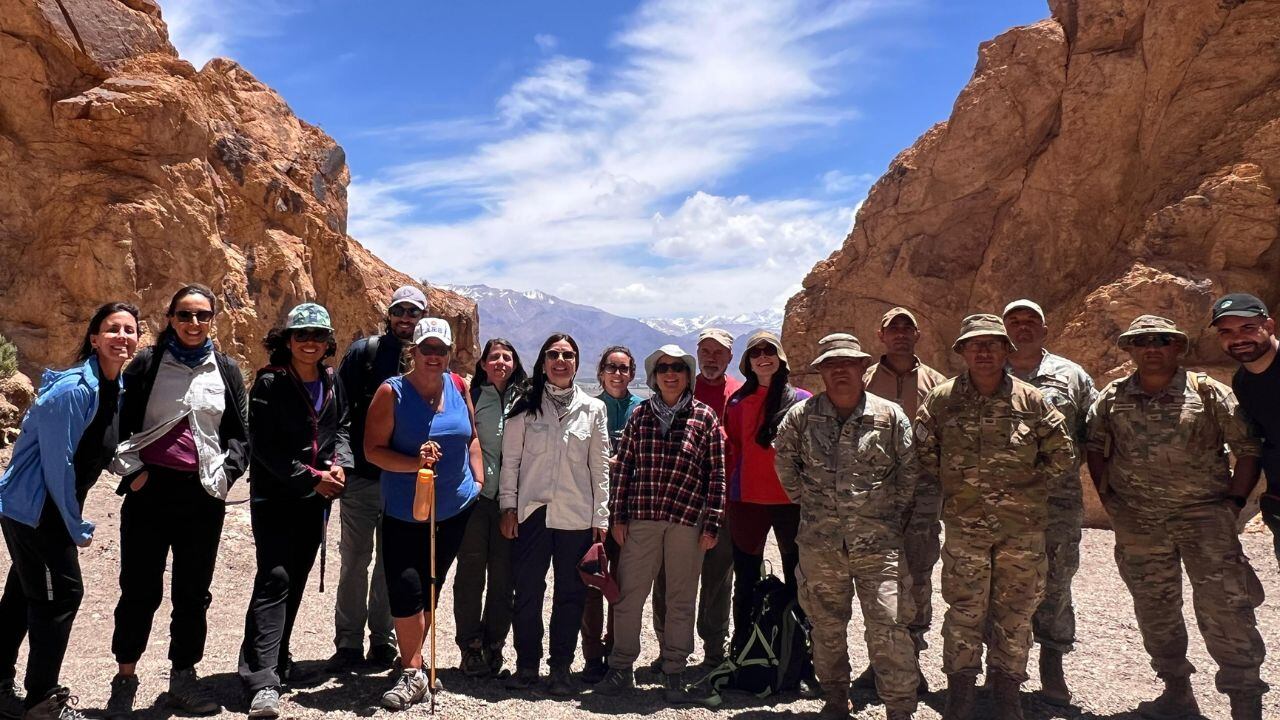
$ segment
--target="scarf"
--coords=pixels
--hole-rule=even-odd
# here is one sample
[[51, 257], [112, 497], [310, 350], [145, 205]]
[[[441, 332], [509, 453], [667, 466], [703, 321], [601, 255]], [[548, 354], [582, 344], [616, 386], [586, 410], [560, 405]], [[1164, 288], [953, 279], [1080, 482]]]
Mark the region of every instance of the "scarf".
[[171, 332], [167, 338], [166, 348], [176, 360], [190, 368], [194, 368], [204, 363], [213, 351], [212, 339], [207, 338], [202, 345], [192, 348], [182, 345]]
[[691, 391], [686, 390], [674, 404], [669, 406], [663, 400], [660, 393], [654, 393], [649, 400], [651, 408], [660, 423], [661, 432], [664, 437], [668, 434], [674, 421], [676, 415], [690, 404], [693, 398]]
[[547, 397], [551, 400], [556, 412], [558, 420], [563, 420], [569, 411], [569, 407], [576, 391], [576, 386], [572, 384], [567, 388], [561, 388], [554, 385], [547, 381], [544, 386]]

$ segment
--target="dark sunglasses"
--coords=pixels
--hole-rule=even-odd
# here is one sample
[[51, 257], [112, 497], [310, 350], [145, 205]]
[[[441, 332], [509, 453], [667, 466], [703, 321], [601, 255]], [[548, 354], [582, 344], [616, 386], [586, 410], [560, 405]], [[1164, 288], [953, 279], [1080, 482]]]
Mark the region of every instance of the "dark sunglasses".
[[548, 350], [545, 354], [546, 359], [554, 361], [557, 360], [561, 360], [572, 361], [576, 359], [577, 353], [573, 351]]
[[763, 356], [772, 357], [777, 356], [777, 349], [769, 344], [762, 344], [750, 349], [747, 354], [750, 359], [758, 358]]
[[421, 354], [431, 356], [444, 356], [449, 354], [450, 348], [446, 346], [429, 344], [424, 342], [419, 344], [417, 348]]
[[605, 374], [628, 374], [632, 371], [629, 365], [622, 365], [610, 363], [605, 365], [601, 371]]
[[687, 370], [687, 365], [682, 362], [677, 362], [673, 363], [657, 363], [654, 367], [654, 374], [663, 374], [673, 372], [683, 372]]
[[1176, 340], [1174, 336], [1166, 334], [1150, 334], [1146, 335], [1139, 335], [1130, 339], [1130, 345], [1136, 347], [1166, 347], [1174, 344]]
[[292, 331], [293, 339], [299, 342], [328, 342], [332, 337], [332, 331], [320, 328], [305, 328]]
[[177, 310], [172, 314], [179, 322], [188, 323], [197, 322], [201, 324], [208, 324], [213, 318], [215, 314], [212, 310], [191, 311], [185, 310]]
[[423, 309], [409, 305], [394, 305], [389, 310], [389, 315], [396, 318], [407, 316], [414, 319], [420, 318], [424, 313]]

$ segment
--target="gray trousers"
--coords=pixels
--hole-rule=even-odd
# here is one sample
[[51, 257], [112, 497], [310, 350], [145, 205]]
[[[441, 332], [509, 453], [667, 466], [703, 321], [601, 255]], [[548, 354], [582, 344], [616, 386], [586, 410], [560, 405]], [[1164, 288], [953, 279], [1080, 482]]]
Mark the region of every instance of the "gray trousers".
[[[381, 530], [382, 500], [379, 480], [352, 475], [340, 500], [341, 537], [339, 550], [340, 567], [335, 604], [335, 645], [339, 648], [363, 649], [364, 626], [368, 625], [371, 647], [397, 644], [388, 602], [387, 589], [382, 560], [382, 535]], [[370, 583], [370, 563], [374, 568]], [[378, 558], [374, 563], [375, 548]]]

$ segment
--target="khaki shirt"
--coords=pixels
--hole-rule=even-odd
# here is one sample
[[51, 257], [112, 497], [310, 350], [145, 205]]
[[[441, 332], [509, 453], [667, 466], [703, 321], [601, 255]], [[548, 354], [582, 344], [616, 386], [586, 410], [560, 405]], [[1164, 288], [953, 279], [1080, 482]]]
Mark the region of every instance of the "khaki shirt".
[[810, 547], [838, 548], [842, 544], [852, 551], [898, 547], [901, 543], [904, 517], [912, 498], [919, 470], [909, 419], [898, 405], [866, 392], [861, 403], [843, 422], [825, 392], [792, 406], [782, 421], [773, 444], [778, 478], [790, 499], [801, 506], [801, 519], [798, 541]]
[[914, 418], [920, 404], [932, 389], [944, 381], [945, 376], [916, 359], [912, 369], [901, 375], [896, 374], [883, 355], [879, 362], [870, 366], [865, 373], [863, 379], [866, 391], [894, 402], [903, 408], [908, 418]]
[[1224, 501], [1232, 478], [1225, 445], [1239, 457], [1262, 455], [1259, 441], [1251, 436], [1232, 389], [1202, 374], [1194, 374], [1198, 391], [1188, 379], [1193, 373], [1183, 371], [1177, 373], [1167, 387], [1154, 394], [1145, 393], [1136, 374], [1111, 383], [1102, 392], [1088, 415], [1088, 450], [1108, 456], [1108, 488], [1129, 506], [1142, 514], [1161, 515], [1191, 506]]
[[1078, 503], [1081, 498], [1081, 486], [1079, 480], [1079, 466], [1083, 459], [1083, 448], [1087, 435], [1087, 413], [1099, 394], [1090, 375], [1079, 365], [1063, 357], [1042, 350], [1041, 361], [1034, 370], [1026, 374], [1020, 374], [1010, 366], [1005, 366], [1010, 374], [1035, 386], [1049, 403], [1064, 416], [1067, 431], [1073, 441], [1076, 460], [1069, 472], [1050, 486], [1051, 496], [1070, 498]]
[[966, 373], [938, 385], [923, 402], [916, 419], [915, 432], [922, 468], [940, 479], [943, 498], [942, 518], [949, 528], [1007, 535], [1043, 529], [1047, 523], [1048, 481], [1064, 474], [1074, 463], [1074, 454], [1062, 414], [1053, 408], [1034, 387], [1007, 374], [1001, 385], [990, 398], [977, 392]]

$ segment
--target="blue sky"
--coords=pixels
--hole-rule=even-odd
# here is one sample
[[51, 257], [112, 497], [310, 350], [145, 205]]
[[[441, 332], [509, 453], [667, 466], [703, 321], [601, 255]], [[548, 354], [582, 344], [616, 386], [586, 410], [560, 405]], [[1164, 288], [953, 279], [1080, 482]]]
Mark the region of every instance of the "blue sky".
[[839, 247], [867, 190], [897, 153], [949, 112], [956, 95], [972, 73], [978, 42], [1049, 15], [1043, 0], [577, 0], [458, 2], [411, 0], [161, 0], [177, 48], [198, 67], [215, 55], [232, 57], [282, 94], [301, 117], [322, 127], [345, 147], [352, 173], [349, 232], [387, 262], [427, 281], [540, 290], [630, 316], [683, 316], [780, 308], [814, 263]]

